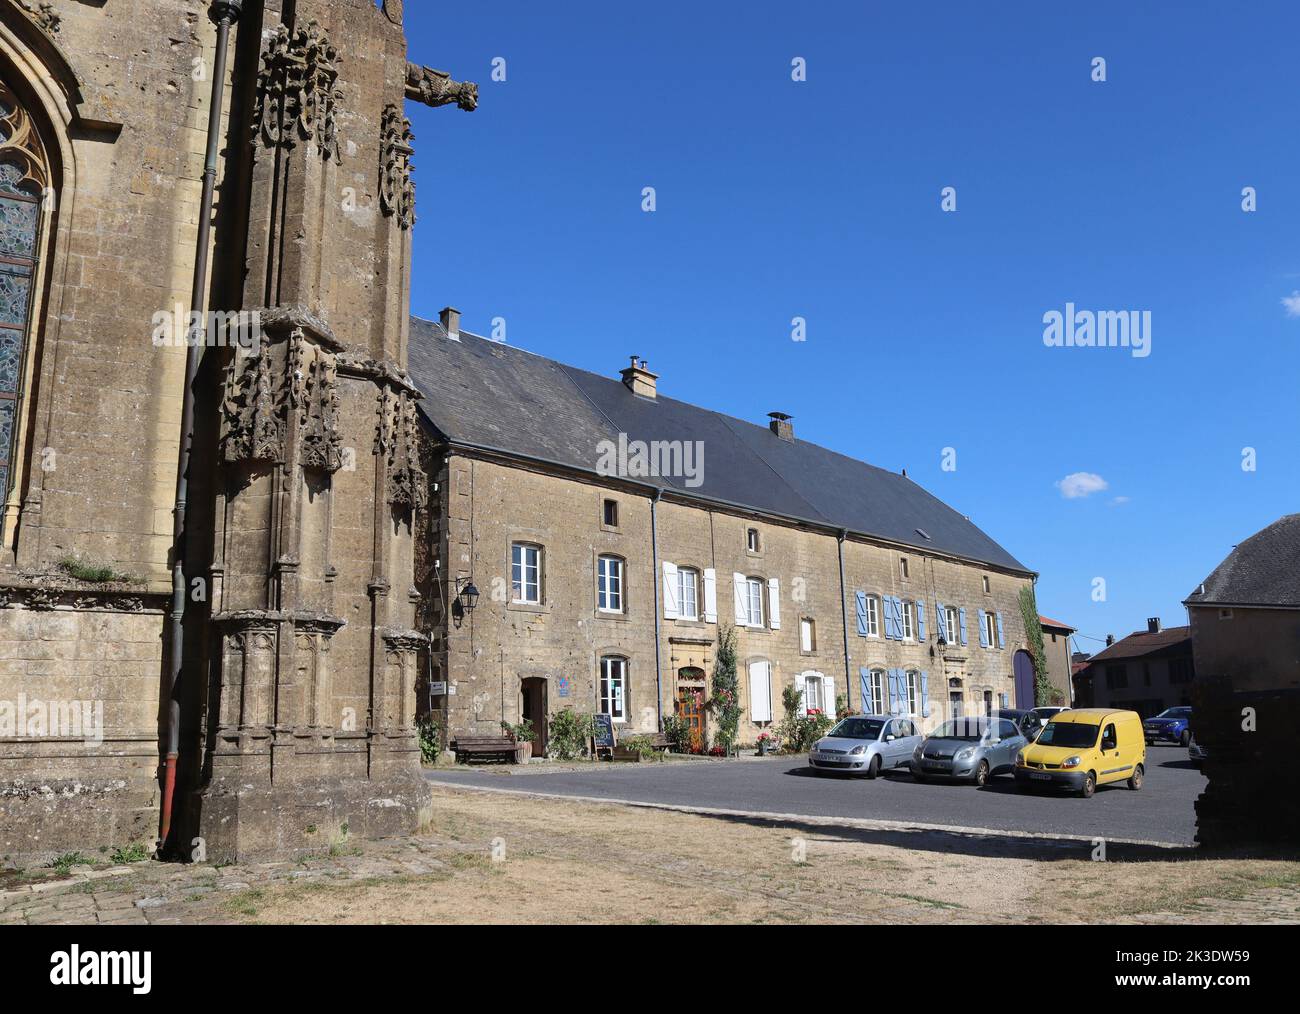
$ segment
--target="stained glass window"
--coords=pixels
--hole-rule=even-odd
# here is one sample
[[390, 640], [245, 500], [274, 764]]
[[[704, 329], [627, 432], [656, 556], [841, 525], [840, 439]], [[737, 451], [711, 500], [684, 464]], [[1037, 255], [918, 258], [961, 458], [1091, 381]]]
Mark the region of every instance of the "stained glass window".
[[43, 194], [46, 180], [45, 165], [39, 141], [23, 108], [7, 84], [0, 79], [0, 504], [7, 497], [13, 477], [13, 453], [19, 414], [31, 312]]

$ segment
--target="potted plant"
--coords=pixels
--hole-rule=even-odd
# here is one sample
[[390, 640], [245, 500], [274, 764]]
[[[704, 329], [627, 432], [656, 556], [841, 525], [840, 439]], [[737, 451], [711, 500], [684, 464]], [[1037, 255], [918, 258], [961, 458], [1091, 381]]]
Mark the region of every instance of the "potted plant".
[[502, 729], [515, 744], [515, 763], [526, 763], [532, 757], [532, 743], [534, 732], [531, 720], [524, 718], [517, 724], [511, 724], [504, 721], [501, 722]]
[[757, 748], [759, 756], [767, 756], [775, 745], [775, 738], [769, 730], [763, 730], [757, 738]]

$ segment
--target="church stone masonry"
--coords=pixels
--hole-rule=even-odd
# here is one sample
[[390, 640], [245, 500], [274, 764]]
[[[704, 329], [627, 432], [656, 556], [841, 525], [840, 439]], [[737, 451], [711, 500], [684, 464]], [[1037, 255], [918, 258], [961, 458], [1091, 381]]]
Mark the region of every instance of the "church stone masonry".
[[[415, 145], [403, 100], [474, 109], [477, 88], [408, 60], [401, 2], [366, 0], [245, 0], [232, 32], [208, 305], [258, 323], [253, 342], [207, 347], [198, 376], [185, 569], [187, 588], [177, 809], [168, 851], [188, 856], [198, 840], [208, 861], [324, 848], [343, 835], [378, 836], [413, 831], [429, 811], [414, 728], [415, 682], [429, 642], [416, 629], [413, 527], [427, 504], [427, 481], [418, 459], [417, 391], [407, 375]], [[160, 732], [167, 647], [170, 523], [185, 351], [149, 341], [155, 313], [189, 301], [210, 84], [193, 78], [195, 65], [211, 67], [217, 35], [202, 0], [0, 2], [0, 77], [33, 122], [56, 200], [47, 200], [27, 320], [17, 394], [0, 587], [0, 864], [91, 846], [153, 840], [158, 828]], [[101, 740], [4, 728], [4, 703], [103, 701]], [[52, 452], [58, 468], [42, 468], [42, 451]]]

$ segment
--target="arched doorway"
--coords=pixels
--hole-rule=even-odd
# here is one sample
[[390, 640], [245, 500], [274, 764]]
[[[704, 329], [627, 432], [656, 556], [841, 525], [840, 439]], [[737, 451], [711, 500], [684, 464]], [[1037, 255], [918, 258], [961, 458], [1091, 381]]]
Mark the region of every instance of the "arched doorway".
[[1019, 709], [1031, 709], [1036, 706], [1035, 677], [1034, 663], [1029, 653], [1023, 650], [1018, 650], [1013, 658], [1015, 695], [1015, 707]]

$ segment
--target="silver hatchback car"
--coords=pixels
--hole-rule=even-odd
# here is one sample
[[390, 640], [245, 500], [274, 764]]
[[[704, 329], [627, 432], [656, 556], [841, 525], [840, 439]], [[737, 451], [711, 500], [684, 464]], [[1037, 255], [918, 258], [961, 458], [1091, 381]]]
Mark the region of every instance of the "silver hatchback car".
[[1016, 755], [1029, 743], [1017, 724], [1009, 719], [992, 717], [966, 717], [948, 720], [917, 747], [910, 762], [910, 768], [917, 781], [923, 781], [932, 777], [948, 779], [967, 780], [982, 788], [994, 774], [1013, 771]]
[[912, 719], [872, 715], [857, 715], [845, 718], [814, 744], [808, 756], [809, 767], [818, 772], [833, 772], [877, 778], [884, 769], [906, 766], [922, 737]]

